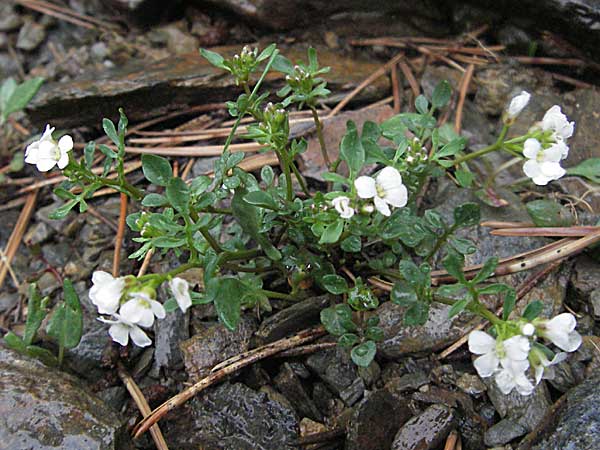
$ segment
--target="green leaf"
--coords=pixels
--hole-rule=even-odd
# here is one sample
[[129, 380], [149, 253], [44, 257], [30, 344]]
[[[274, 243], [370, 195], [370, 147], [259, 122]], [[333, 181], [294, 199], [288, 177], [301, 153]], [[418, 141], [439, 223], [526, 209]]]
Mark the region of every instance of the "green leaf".
[[24, 109], [38, 91], [44, 81], [44, 79], [40, 77], [35, 77], [24, 82], [16, 86], [11, 95], [8, 99], [3, 110], [3, 115], [5, 118], [12, 113]]
[[65, 299], [55, 307], [49, 320], [46, 329], [47, 333], [56, 341], [60, 348], [66, 348], [68, 349], [76, 347], [79, 343], [82, 335], [83, 325], [83, 318], [79, 299], [70, 281], [65, 279], [63, 286]]
[[321, 323], [329, 333], [335, 336], [340, 336], [348, 332], [356, 331], [356, 326], [352, 319], [352, 309], [346, 304], [339, 304], [334, 306], [323, 309], [320, 314]]
[[151, 154], [143, 154], [141, 158], [142, 160], [142, 170], [147, 180], [156, 185], [161, 186], [166, 186], [172, 177], [172, 169], [168, 160], [160, 156]]
[[329, 181], [333, 183], [339, 183], [345, 185], [346, 185], [350, 184], [349, 180], [345, 177], [336, 173], [326, 172], [321, 175], [322, 177], [325, 181]]
[[467, 283], [463, 272], [464, 262], [464, 257], [456, 252], [450, 251], [446, 256], [443, 261], [443, 265], [450, 275], [457, 279], [460, 283], [465, 284]]
[[345, 221], [341, 219], [337, 219], [334, 223], [328, 225], [323, 232], [319, 240], [319, 244], [331, 244], [336, 243], [339, 239], [343, 231], [344, 227]]
[[27, 356], [38, 359], [48, 366], [57, 366], [58, 362], [55, 356], [47, 349], [32, 345], [25, 345], [23, 341], [16, 335], [12, 332], [9, 331], [3, 338], [5, 344], [10, 348]]
[[[117, 159], [118, 158], [118, 154], [112, 149], [111, 148], [104, 144], [99, 144], [98, 148], [107, 158], [112, 159], [110, 160]], [[109, 171], [105, 169], [106, 173], [107, 172]], [[112, 163], [112, 161], [108, 162]]]
[[198, 176], [192, 180], [190, 187], [191, 195], [198, 196], [204, 193], [209, 187], [212, 183], [212, 179], [207, 176]]
[[275, 176], [274, 172], [271, 166], [270, 165], [266, 165], [262, 167], [260, 175], [261, 176], [261, 180], [264, 182], [267, 187], [271, 186], [274, 180]]
[[73, 207], [77, 205], [78, 201], [74, 199], [67, 202], [55, 210], [51, 213], [50, 212], [49, 218], [53, 220], [60, 220], [66, 217]]
[[575, 221], [574, 217], [567, 208], [556, 202], [551, 200], [536, 200], [526, 204], [526, 209], [534, 224], [539, 227], [567, 227], [573, 225]]
[[576, 166], [572, 167], [566, 169], [568, 175], [576, 175], [584, 177], [595, 183], [600, 184], [600, 158], [590, 158], [583, 161]]
[[95, 147], [96, 145], [94, 141], [89, 141], [86, 145], [84, 149], [84, 159], [86, 168], [91, 169], [93, 164], [94, 159]]
[[150, 193], [145, 196], [141, 202], [143, 206], [148, 207], [158, 207], [165, 206], [168, 202], [167, 198], [160, 194], [154, 193]]
[[279, 210], [278, 204], [269, 193], [260, 190], [250, 192], [244, 196], [244, 200], [249, 204], [273, 210]]
[[244, 294], [249, 289], [241, 280], [231, 277], [223, 277], [219, 278], [211, 278], [206, 288], [206, 296], [214, 302], [218, 317], [225, 327], [231, 331], [235, 331], [240, 321], [241, 315], [241, 301]]
[[27, 319], [23, 337], [23, 341], [25, 345], [29, 345], [33, 343], [36, 334], [41, 324], [47, 313], [46, 304], [49, 298], [42, 299], [35, 283], [29, 284], [28, 293], [28, 302]]
[[366, 329], [365, 333], [365, 337], [376, 342], [379, 342], [384, 340], [384, 333], [383, 329], [377, 326], [371, 326]]
[[425, 302], [417, 302], [406, 310], [404, 318], [404, 322], [407, 326], [422, 325], [427, 321], [429, 313], [429, 304]]
[[185, 216], [189, 216], [190, 189], [183, 179], [177, 177], [170, 179], [166, 187], [166, 196], [172, 206], [180, 213]]
[[436, 86], [432, 95], [432, 104], [434, 108], [438, 109], [443, 107], [447, 105], [451, 98], [452, 90], [450, 84], [447, 80], [443, 80]]
[[515, 289], [508, 289], [504, 299], [503, 306], [503, 320], [508, 320], [509, 316], [514, 309], [516, 304], [516, 293]]
[[429, 103], [427, 99], [423, 95], [419, 95], [415, 100], [415, 107], [418, 112], [422, 114], [427, 114], [429, 109]]
[[343, 251], [351, 253], [355, 253], [360, 252], [362, 245], [360, 236], [350, 235], [341, 242], [341, 247]]
[[348, 292], [348, 285], [345, 279], [338, 275], [333, 274], [329, 274], [322, 277], [321, 285], [329, 292], [336, 295], [340, 295], [344, 293]]
[[469, 298], [465, 298], [456, 302], [453, 304], [448, 312], [448, 318], [451, 318], [455, 316], [464, 310], [468, 304], [470, 300]]
[[401, 306], [411, 306], [419, 301], [416, 293], [413, 287], [408, 282], [402, 281], [397, 281], [394, 285], [391, 292], [390, 297], [392, 302]]
[[314, 47], [309, 47], [308, 52], [308, 61], [309, 65], [308, 67], [311, 72], [315, 72], [318, 68], [318, 64], [317, 53]]
[[476, 253], [477, 248], [473, 241], [465, 238], [460, 238], [453, 236], [448, 241], [451, 246], [459, 253], [464, 255]]
[[470, 188], [473, 183], [475, 179], [474, 175], [471, 171], [462, 169], [459, 169], [455, 171], [455, 176], [461, 187], [466, 188]]
[[345, 333], [338, 338], [338, 344], [343, 347], [350, 348], [351, 348], [359, 342], [359, 338], [356, 334], [352, 333]]
[[[0, 89], [0, 112], [4, 113], [9, 100], [17, 86], [16, 81], [12, 78], [7, 78], [3, 83]], [[7, 112], [5, 117], [9, 116]]]
[[200, 51], [201, 56], [205, 58], [209, 63], [216, 67], [227, 70], [226, 66], [224, 64], [224, 58], [219, 54], [215, 52], [201, 48]]
[[527, 321], [531, 321], [537, 317], [542, 311], [544, 306], [541, 301], [536, 300], [528, 304], [524, 310], [522, 314], [522, 318], [526, 319]]
[[492, 276], [497, 266], [499, 261], [497, 257], [492, 257], [485, 261], [482, 267], [475, 277], [472, 279], [471, 284], [475, 285], [482, 282], [491, 276]]
[[480, 221], [480, 209], [479, 205], [475, 203], [470, 202], [461, 205], [454, 209], [453, 215], [454, 217], [455, 227], [468, 227], [477, 225]]
[[277, 54], [275, 57], [271, 66], [271, 69], [275, 71], [287, 74], [291, 74], [294, 70], [294, 64], [287, 58], [280, 54]]
[[243, 230], [255, 240], [256, 240], [268, 257], [273, 260], [277, 260], [281, 259], [281, 254], [270, 241], [267, 235], [261, 232], [260, 228], [262, 220], [259, 209], [255, 206], [248, 203], [243, 198], [247, 195], [247, 191], [243, 189], [237, 189], [232, 199], [231, 204], [234, 217]]
[[351, 352], [351, 358], [354, 363], [358, 366], [363, 367], [368, 367], [373, 360], [376, 354], [376, 346], [375, 342], [371, 341], [367, 341], [353, 348]]
[[412, 286], [415, 291], [426, 287], [430, 284], [426, 274], [410, 260], [405, 259], [399, 262], [399, 270], [403, 278]]
[[358, 174], [365, 161], [365, 152], [355, 124], [353, 121], [347, 121], [347, 130], [340, 144], [340, 158], [347, 163], [351, 173], [351, 179], [354, 175]]
[[105, 117], [102, 121], [102, 126], [105, 133], [117, 147], [118, 145], [119, 147], [120, 143], [119, 137], [114, 124], [110, 119], [106, 118]]

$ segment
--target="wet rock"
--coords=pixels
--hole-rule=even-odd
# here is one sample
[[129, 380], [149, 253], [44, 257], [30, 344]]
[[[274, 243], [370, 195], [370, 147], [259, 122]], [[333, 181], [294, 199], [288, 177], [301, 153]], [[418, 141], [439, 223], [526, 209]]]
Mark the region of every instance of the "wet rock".
[[[457, 427], [459, 432], [464, 450], [480, 450], [485, 448], [484, 439], [484, 431], [487, 427], [487, 425], [481, 417], [476, 414], [468, 413], [459, 415]], [[494, 413], [493, 407], [489, 406], [493, 415]]]
[[171, 447], [180, 450], [245, 450], [291, 450], [296, 448], [294, 442], [297, 438], [298, 421], [293, 411], [278, 402], [269, 400], [266, 394], [256, 392], [240, 383], [232, 384], [224, 383], [209, 390], [190, 401], [187, 411], [167, 426], [166, 437]]
[[600, 377], [596, 374], [566, 394], [566, 403], [559, 413], [555, 422], [550, 430], [550, 434], [531, 448], [533, 450], [585, 450], [597, 448], [598, 444], [598, 435], [600, 431], [600, 392], [598, 388]]
[[569, 142], [570, 147], [577, 150], [569, 153], [568, 160], [565, 161], [567, 166], [571, 167], [588, 158], [596, 158], [600, 157], [600, 127], [598, 119], [600, 116], [600, 93], [595, 89], [580, 89], [575, 91], [571, 109], [566, 112], [572, 120], [576, 121], [576, 132], [573, 137]]
[[432, 405], [419, 415], [411, 419], [404, 425], [399, 430], [394, 439], [391, 449], [396, 450], [433, 449], [440, 445], [455, 425], [456, 420], [454, 410], [445, 406], [439, 405]]
[[223, 325], [219, 323], [213, 325], [209, 325], [205, 330], [185, 341], [181, 342], [180, 346], [185, 366], [191, 382], [197, 381], [207, 375], [215, 365], [231, 357], [248, 350], [251, 336], [256, 330], [256, 322], [250, 317], [246, 316], [242, 318], [235, 332], [231, 332]]
[[10, 31], [18, 29], [22, 23], [22, 19], [20, 15], [16, 13], [14, 7], [14, 3], [10, 1], [4, 1], [0, 6], [0, 31]]
[[[339, 144], [346, 131], [346, 123], [350, 120], [354, 121], [360, 131], [366, 121], [371, 121], [380, 123], [389, 118], [393, 115], [393, 109], [388, 105], [383, 105], [378, 107], [346, 112], [337, 115], [331, 118], [321, 118], [323, 125], [323, 135], [328, 154], [330, 161], [334, 161], [338, 158], [339, 152]], [[321, 174], [327, 170], [316, 132], [309, 137], [307, 150], [299, 156], [302, 172], [304, 176], [323, 181]], [[292, 132], [301, 134], [303, 128], [314, 129], [314, 123], [301, 122], [300, 126], [292, 127]]]
[[32, 20], [27, 20], [20, 29], [17, 40], [16, 47], [21, 50], [30, 51], [34, 50], [45, 40], [46, 34], [44, 26]]
[[351, 406], [355, 404], [363, 395], [365, 391], [365, 384], [362, 378], [358, 377], [347, 387], [341, 391], [340, 391], [339, 395], [346, 405]]
[[396, 397], [385, 390], [379, 390], [369, 395], [357, 405], [349, 425], [346, 440], [346, 450], [378, 450], [390, 448], [397, 430], [410, 418], [411, 414], [406, 401], [399, 401]]
[[460, 376], [456, 382], [456, 386], [460, 388], [464, 392], [467, 394], [476, 396], [482, 394], [486, 389], [485, 385], [478, 376], [471, 374], [465, 373]]
[[[129, 119], [134, 121], [204, 103], [221, 102], [235, 98], [240, 90], [229, 76], [212, 66], [195, 51], [190, 54], [171, 57], [148, 65], [147, 61], [132, 61], [122, 67], [107, 70], [102, 73], [94, 72], [74, 81], [62, 83], [49, 83], [44, 85], [31, 103], [30, 117], [37, 125], [42, 126], [49, 121], [58, 127], [97, 125], [103, 117], [116, 118], [118, 106], [126, 105]], [[318, 49], [320, 65], [332, 67], [327, 79], [332, 91], [350, 90], [379, 67], [379, 63], [347, 58], [326, 49]], [[370, 86], [357, 101], [362, 101], [378, 97], [389, 89], [389, 80], [383, 78]], [[306, 59], [306, 48], [282, 49], [282, 53], [292, 60]], [[274, 75], [265, 85], [265, 89], [273, 90], [281, 81], [282, 76]], [[239, 52], [239, 46], [214, 49], [228, 55]]]
[[37, 286], [42, 296], [48, 296], [54, 292], [61, 287], [61, 284], [54, 274], [50, 272], [44, 272], [41, 277], [37, 281]]
[[261, 345], [272, 342], [319, 323], [319, 316], [322, 309], [328, 306], [329, 302], [329, 295], [322, 295], [324, 296], [315, 297], [304, 300], [282, 310], [267, 318], [261, 323], [256, 335], [257, 340]]
[[78, 384], [76, 380], [68, 374], [45, 366], [40, 362], [26, 358], [15, 352], [0, 347], [0, 435], [2, 439], [1, 447], [8, 449], [19, 449], [42, 450], [53, 448], [73, 449], [123, 450], [131, 448], [122, 422], [116, 413]]
[[449, 305], [432, 304], [427, 322], [421, 326], [404, 326], [404, 308], [387, 301], [378, 310], [380, 321], [379, 326], [384, 330], [384, 340], [378, 344], [378, 351], [380, 355], [390, 359], [396, 359], [406, 354], [436, 351], [446, 346], [461, 336], [462, 330], [456, 317], [449, 321], [448, 316]]
[[600, 279], [598, 275], [600, 268], [600, 264], [589, 256], [584, 255], [577, 258], [571, 278], [571, 283], [578, 297], [585, 302], [588, 302], [593, 291], [600, 289]]
[[591, 311], [595, 320], [600, 320], [600, 289], [594, 289], [590, 294], [590, 301]]
[[50, 231], [48, 226], [43, 222], [38, 222], [31, 226], [24, 238], [24, 242], [29, 246], [39, 244], [47, 240], [50, 236]]
[[526, 434], [527, 433], [527, 429], [521, 425], [509, 419], [503, 419], [494, 425], [485, 432], [484, 439], [485, 444], [491, 447], [506, 444], [513, 440]]
[[413, 391], [418, 389], [429, 382], [429, 376], [423, 372], [415, 372], [417, 373], [406, 374], [399, 377], [395, 377], [386, 382], [385, 388], [399, 397], [402, 397], [404, 392]]
[[352, 385], [358, 377], [356, 366], [351, 360], [348, 352], [341, 348], [337, 347], [325, 350], [314, 354], [308, 357], [305, 364], [315, 373], [338, 395], [347, 388]]
[[170, 313], [162, 320], [156, 321], [154, 329], [155, 331], [154, 344], [155, 348], [154, 359], [154, 373], [158, 374], [160, 370], [175, 370], [182, 364], [182, 356], [180, 348], [181, 343], [189, 338], [189, 322], [188, 315], [181, 312], [182, 311], [178, 309]]
[[501, 392], [492, 378], [486, 378], [482, 381], [486, 384], [488, 396], [499, 415], [503, 418], [507, 418], [520, 425], [529, 432], [536, 428], [550, 408], [551, 404], [549, 393], [547, 388], [545, 382], [541, 382], [530, 396], [522, 396], [514, 389], [508, 396]]
[[106, 374], [101, 367], [103, 354], [106, 347], [110, 344], [111, 340], [108, 334], [108, 327], [86, 313], [84, 316], [84, 325], [82, 337], [80, 343], [74, 348], [67, 351], [67, 363], [69, 368], [79, 375], [89, 380], [95, 381], [100, 379]]
[[307, 417], [317, 421], [322, 421], [323, 416], [307, 393], [301, 381], [288, 363], [284, 363], [281, 367], [279, 374], [275, 377], [274, 381], [277, 388], [289, 401], [297, 412], [300, 417]]

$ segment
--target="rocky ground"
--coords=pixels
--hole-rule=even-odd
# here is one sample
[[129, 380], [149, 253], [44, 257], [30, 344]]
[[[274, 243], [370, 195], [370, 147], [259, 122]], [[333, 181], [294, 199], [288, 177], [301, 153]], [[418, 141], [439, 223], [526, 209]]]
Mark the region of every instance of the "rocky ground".
[[[321, 64], [331, 66], [332, 106], [398, 51], [383, 41], [358, 46], [355, 39], [378, 36], [448, 38], [489, 25], [477, 38], [481, 46], [504, 45], [500, 59], [488, 58], [476, 65], [463, 110], [462, 129], [472, 149], [492, 141], [498, 118], [511, 95], [525, 88], [534, 98], [519, 123], [532, 124], [553, 104], [560, 104], [577, 125], [567, 166], [600, 155], [600, 94], [598, 90], [598, 6], [594, 1], [547, 1], [542, 7], [530, 2], [459, 2], [451, 7], [442, 2], [380, 2], [376, 11], [360, 2], [317, 1], [174, 1], [167, 10], [155, 1], [69, 1], [55, 3], [102, 21], [86, 27], [31, 8], [44, 2], [1, 2], [0, 7], [0, 79], [36, 75], [48, 79], [26, 115], [17, 115], [0, 156], [2, 168], [47, 121], [70, 131], [79, 143], [99, 137], [101, 117], [115, 117], [117, 108], [124, 105], [133, 126], [154, 117], [164, 118], [148, 130], [217, 125], [228, 119], [221, 108], [193, 109], [235, 97], [235, 86], [199, 59], [198, 47], [224, 46], [226, 52], [249, 42], [278, 42], [287, 56], [303, 55], [308, 44], [318, 46]], [[326, 345], [330, 338], [320, 338], [320, 351], [303, 355], [267, 358], [242, 370], [171, 412], [159, 424], [171, 450], [318, 449], [377, 450], [441, 449], [459, 435], [464, 449], [594, 449], [600, 425], [597, 384], [600, 355], [600, 270], [597, 249], [564, 262], [536, 284], [518, 304], [541, 299], [548, 317], [567, 309], [576, 313], [584, 344], [558, 368], [555, 379], [542, 382], [531, 397], [501, 394], [495, 384], [477, 377], [465, 345], [447, 355], [442, 352], [472, 329], [469, 316], [446, 321], [447, 306], [435, 307], [424, 327], [403, 326], [403, 309], [386, 301], [378, 310], [385, 335], [374, 364], [359, 371], [344, 350]], [[112, 343], [87, 296], [93, 270], [111, 270], [119, 200], [107, 195], [91, 202], [92, 212], [55, 221], [48, 218], [57, 201], [48, 186], [39, 188], [35, 209], [11, 265], [22, 287], [6, 276], [0, 291], [0, 332], [22, 331], [26, 315], [23, 286], [34, 281], [54, 302], [61, 294], [61, 276], [72, 279], [84, 307], [84, 334], [80, 345], [67, 353], [64, 370], [51, 368], [0, 346], [0, 449], [155, 449], [149, 434], [133, 441], [129, 432], [141, 416], [119, 376], [118, 364], [135, 379], [152, 408], [208, 374], [213, 366], [230, 357], [316, 325], [327, 298], [316, 292], [294, 305], [279, 303], [268, 318], [246, 312], [236, 334], [219, 325], [212, 307], [195, 307], [187, 316], [177, 311], [155, 325], [153, 347], [123, 349]], [[570, 175], [545, 190], [511, 190], [518, 173], [509, 172], [498, 179], [500, 193], [509, 204], [499, 208], [482, 205], [484, 220], [529, 221], [523, 204], [546, 193], [570, 208], [580, 224], [596, 224], [600, 207], [600, 187]], [[326, 138], [335, 148], [348, 120], [382, 120], [394, 114], [390, 102], [359, 110], [392, 94], [391, 80], [383, 76], [359, 94], [344, 113], [325, 123]], [[42, 176], [29, 167], [4, 175], [0, 192], [1, 211], [0, 248], [6, 248], [19, 217], [24, 198]], [[412, 47], [406, 48], [422, 91], [429, 94], [439, 80], [448, 79], [457, 91], [463, 75], [459, 70]], [[479, 227], [469, 236], [479, 244], [472, 264], [493, 256], [506, 257], [541, 246], [547, 239], [491, 237], [487, 228]], [[447, 216], [464, 200], [480, 201], [470, 192], [458, 191], [450, 182], [432, 185], [425, 202]], [[322, 165], [312, 129], [294, 130], [309, 137], [309, 150], [299, 163], [314, 188], [320, 186]], [[535, 65], [509, 56], [534, 54], [545, 57], [577, 59], [578, 63]], [[198, 157], [190, 163], [192, 176], [210, 172], [214, 157]], [[140, 265], [125, 257], [137, 247], [127, 238], [120, 272], [135, 273]], [[399, 79], [403, 111], [413, 103], [410, 82]], [[148, 270], [158, 272], [176, 263], [175, 259], [155, 257]], [[509, 283], [519, 287], [531, 273], [510, 276]], [[172, 159], [185, 168], [191, 158], [180, 156]], [[530, 19], [543, 8], [545, 22]], [[142, 182], [139, 170], [130, 175], [132, 182]]]

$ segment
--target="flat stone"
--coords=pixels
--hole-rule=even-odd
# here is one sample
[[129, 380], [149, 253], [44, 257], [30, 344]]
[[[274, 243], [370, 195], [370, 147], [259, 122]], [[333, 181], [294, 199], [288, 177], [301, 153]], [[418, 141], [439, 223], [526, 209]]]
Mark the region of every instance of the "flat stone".
[[439, 446], [454, 427], [456, 420], [454, 410], [442, 405], [432, 405], [419, 415], [411, 419], [399, 429], [395, 437], [391, 449], [394, 450], [424, 450], [433, 449]]
[[386, 390], [379, 390], [370, 394], [357, 405], [349, 424], [346, 439], [346, 450], [378, 450], [390, 448], [397, 430], [410, 418], [411, 414], [406, 401], [399, 401], [396, 397]]
[[293, 410], [276, 401], [270, 400], [265, 393], [257, 393], [241, 383], [231, 384], [225, 383], [215, 387], [192, 399], [186, 411], [182, 411], [176, 420], [169, 423], [165, 432], [170, 448], [181, 450], [296, 450], [294, 443], [298, 435], [298, 422]]
[[600, 433], [600, 392], [597, 387], [600, 382], [600, 377], [596, 374], [566, 394], [566, 404], [559, 411], [548, 436], [544, 438], [530, 449], [532, 450], [586, 450], [598, 448], [598, 437]]
[[600, 320], [600, 288], [596, 289], [594, 289], [590, 294], [590, 301], [591, 311], [593, 315], [596, 320]]
[[584, 255], [577, 258], [572, 275], [571, 282], [578, 296], [585, 301], [589, 299], [591, 294], [595, 290], [600, 289], [600, 277], [598, 277], [600, 269], [600, 264], [589, 256]]
[[404, 308], [390, 302], [386, 302], [378, 308], [378, 313], [380, 320], [379, 326], [384, 330], [384, 340], [378, 344], [378, 353], [385, 358], [396, 359], [407, 354], [436, 351], [446, 346], [460, 337], [463, 332], [457, 318], [448, 319], [449, 306], [435, 303], [431, 304], [429, 318], [423, 326], [404, 326]]
[[20, 15], [15, 12], [15, 7], [14, 3], [8, 1], [4, 1], [0, 6], [0, 31], [10, 31], [18, 29], [22, 23], [22, 19]]
[[347, 351], [338, 347], [325, 350], [314, 354], [308, 357], [305, 364], [315, 373], [338, 395], [347, 388], [352, 385], [358, 377], [356, 365], [352, 362]]
[[297, 412], [300, 417], [307, 417], [317, 421], [323, 421], [323, 416], [316, 406], [306, 391], [301, 381], [289, 363], [282, 364], [279, 374], [274, 379], [276, 388], [287, 398]]
[[[125, 105], [129, 120], [135, 121], [196, 105], [234, 100], [240, 92], [232, 77], [211, 65], [196, 52], [175, 56], [150, 64], [146, 61], [133, 61], [122, 67], [94, 73], [73, 81], [44, 84], [30, 105], [29, 117], [39, 127], [49, 122], [58, 127], [69, 127], [87, 125], [96, 125], [105, 117], [116, 118], [118, 107]], [[380, 67], [379, 63], [348, 58], [324, 48], [318, 49], [320, 65], [331, 67], [331, 72], [327, 74], [328, 87], [334, 92], [350, 90]], [[389, 89], [389, 80], [382, 78], [364, 91], [359, 101], [377, 98]], [[292, 60], [306, 59], [306, 48], [293, 47], [288, 49], [282, 49], [282, 53]], [[274, 74], [267, 78], [264, 88], [273, 91], [281, 83], [282, 75]], [[230, 55], [240, 51], [239, 46], [213, 49]]]
[[206, 376], [215, 365], [231, 357], [248, 350], [251, 337], [256, 330], [256, 322], [248, 316], [244, 316], [235, 332], [231, 332], [223, 325], [219, 323], [209, 326], [202, 332], [193, 336], [189, 339], [181, 342], [180, 346], [186, 370], [188, 374], [190, 381], [194, 382]]
[[82, 450], [122, 450], [131, 449], [129, 439], [122, 421], [116, 412], [108, 407], [99, 399], [89, 393], [89, 389], [84, 388], [69, 374], [46, 366], [39, 362], [25, 357], [11, 350], [0, 347], [0, 434], [2, 438], [1, 447], [7, 449], [45, 450], [49, 449]]
[[329, 295], [322, 295], [324, 296], [313, 297], [294, 304], [276, 313], [262, 321], [256, 334], [256, 338], [261, 345], [275, 341], [319, 323], [320, 311], [329, 305]]
[[456, 382], [456, 386], [460, 388], [464, 392], [467, 394], [476, 396], [481, 394], [487, 390], [485, 385], [478, 376], [471, 374], [465, 373], [460, 376]]
[[20, 29], [17, 40], [16, 47], [21, 50], [30, 51], [34, 50], [46, 39], [46, 32], [44, 26], [32, 20], [27, 20]]
[[526, 434], [527, 433], [527, 429], [519, 424], [507, 419], [503, 419], [488, 429], [484, 435], [484, 441], [486, 445], [491, 447], [506, 444], [513, 440]]
[[189, 320], [188, 315], [181, 312], [182, 311], [178, 309], [167, 314], [165, 318], [155, 322], [154, 330], [155, 330], [154, 345], [155, 349], [153, 370], [157, 371], [161, 370], [176, 370], [182, 363], [182, 356], [180, 348], [180, 344], [189, 338]]

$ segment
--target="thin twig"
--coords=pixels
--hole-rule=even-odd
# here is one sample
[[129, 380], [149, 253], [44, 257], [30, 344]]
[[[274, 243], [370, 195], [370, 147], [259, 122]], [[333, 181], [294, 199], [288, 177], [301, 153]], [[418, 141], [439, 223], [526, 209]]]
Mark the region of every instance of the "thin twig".
[[147, 417], [142, 420], [133, 430], [135, 439], [140, 436], [163, 417], [170, 411], [183, 404], [188, 400], [207, 388], [219, 382], [229, 375], [255, 362], [285, 350], [301, 345], [325, 334], [323, 326], [311, 329], [302, 331], [289, 338], [282, 339], [259, 348], [258, 350], [246, 358], [212, 373], [195, 384], [170, 399], [157, 408]]
[[420, 88], [418, 83], [412, 71], [408, 65], [405, 61], [399, 61], [398, 65], [409, 84], [413, 93], [415, 99], [420, 93]]
[[119, 268], [121, 255], [121, 251], [125, 229], [126, 220], [127, 212], [127, 208], [128, 198], [126, 194], [122, 193], [120, 195], [120, 214], [119, 219], [118, 228], [115, 240], [115, 248], [113, 258], [113, 277], [118, 277], [120, 272]]
[[399, 113], [401, 111], [401, 107], [400, 86], [398, 76], [398, 68], [396, 64], [394, 64], [391, 69], [391, 79], [394, 102], [393, 105], [393, 109], [395, 113]]
[[[129, 374], [121, 362], [117, 364], [118, 374], [126, 388], [135, 402], [143, 417], [147, 417], [151, 413], [151, 409], [142, 392], [137, 385], [134, 380]], [[169, 450], [158, 424], [154, 424], [150, 429], [151, 435], [158, 450]]]
[[445, 443], [444, 450], [455, 450], [458, 439], [458, 433], [454, 430], [452, 430], [448, 436]]
[[459, 94], [459, 98], [456, 110], [455, 123], [455, 133], [460, 134], [462, 127], [462, 121], [464, 105], [469, 86], [474, 72], [474, 65], [470, 64], [467, 69], [462, 78]]
[[600, 227], [596, 226], [573, 226], [571, 227], [514, 227], [494, 229], [490, 233], [491, 235], [504, 236], [555, 237], [577, 237], [586, 236], [592, 233], [600, 231]]

